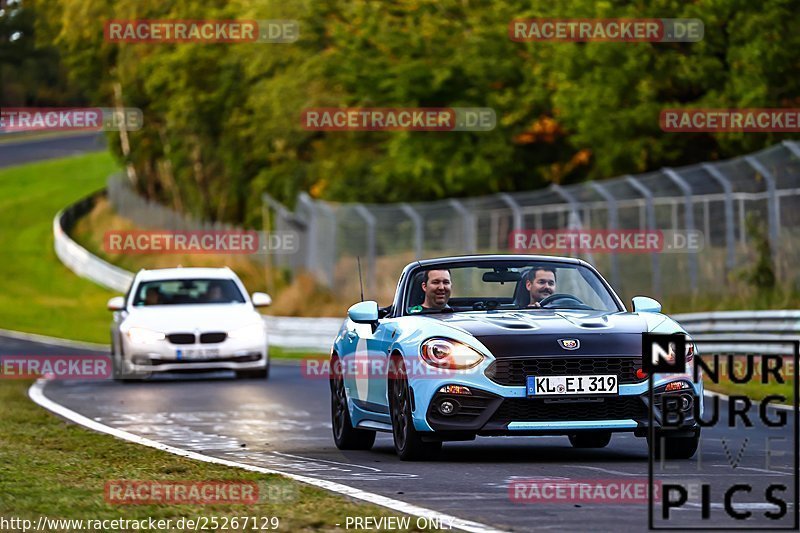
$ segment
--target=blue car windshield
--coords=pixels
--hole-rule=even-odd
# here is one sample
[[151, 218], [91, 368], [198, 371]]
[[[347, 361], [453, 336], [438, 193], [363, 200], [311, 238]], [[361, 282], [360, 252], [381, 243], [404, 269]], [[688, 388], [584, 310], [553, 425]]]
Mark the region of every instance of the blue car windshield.
[[520, 262], [507, 262], [429, 266], [413, 273], [406, 295], [406, 314], [500, 310], [522, 310], [531, 311], [551, 309], [614, 312], [623, 310], [601, 279], [594, 271], [582, 265], [542, 261]]

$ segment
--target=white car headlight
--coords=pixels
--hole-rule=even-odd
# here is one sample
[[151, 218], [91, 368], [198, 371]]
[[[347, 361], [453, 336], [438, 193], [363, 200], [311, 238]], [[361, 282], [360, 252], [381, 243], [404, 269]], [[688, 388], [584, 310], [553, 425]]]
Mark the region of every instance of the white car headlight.
[[127, 334], [131, 342], [138, 344], [147, 344], [156, 342], [166, 339], [165, 333], [143, 328], [133, 327], [128, 330]]
[[257, 337], [263, 335], [265, 331], [265, 324], [260, 321], [229, 332], [228, 336], [233, 339], [240, 339]]
[[437, 368], [452, 369], [466, 369], [471, 368], [477, 365], [484, 359], [483, 355], [465, 344], [454, 340], [442, 338], [433, 338], [424, 342], [421, 347], [421, 358], [428, 364]]

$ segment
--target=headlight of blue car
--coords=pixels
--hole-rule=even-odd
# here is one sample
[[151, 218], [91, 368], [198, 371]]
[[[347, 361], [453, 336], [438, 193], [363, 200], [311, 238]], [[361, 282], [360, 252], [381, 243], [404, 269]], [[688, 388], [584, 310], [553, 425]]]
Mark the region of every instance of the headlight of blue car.
[[443, 338], [433, 338], [424, 342], [421, 346], [421, 356], [424, 362], [433, 367], [445, 369], [461, 370], [475, 367], [484, 359], [483, 355], [465, 344], [454, 340]]

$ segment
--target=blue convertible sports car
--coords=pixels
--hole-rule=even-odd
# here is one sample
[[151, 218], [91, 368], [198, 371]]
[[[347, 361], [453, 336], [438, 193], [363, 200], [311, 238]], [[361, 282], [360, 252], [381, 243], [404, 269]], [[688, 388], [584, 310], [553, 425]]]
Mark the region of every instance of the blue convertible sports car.
[[[374, 300], [352, 305], [331, 350], [332, 425], [335, 443], [339, 449], [371, 449], [377, 431], [392, 432], [397, 453], [404, 460], [432, 458], [441, 450], [443, 441], [470, 440], [478, 436], [539, 435], [566, 435], [574, 447], [595, 448], [607, 446], [613, 432], [631, 432], [640, 437], [649, 436], [649, 379], [642, 367], [642, 333], [687, 333], [675, 321], [660, 313], [660, 303], [645, 297], [634, 297], [630, 313], [603, 277], [589, 264], [578, 259], [527, 255], [482, 255], [415, 261], [403, 269], [392, 305], [380, 309]], [[697, 449], [700, 430], [695, 418], [702, 415], [702, 382], [694, 383], [691, 376], [695, 345], [686, 337], [687, 374], [654, 375], [655, 450], [669, 458], [691, 458]], [[682, 426], [662, 429], [660, 409], [666, 400], [683, 412]]]

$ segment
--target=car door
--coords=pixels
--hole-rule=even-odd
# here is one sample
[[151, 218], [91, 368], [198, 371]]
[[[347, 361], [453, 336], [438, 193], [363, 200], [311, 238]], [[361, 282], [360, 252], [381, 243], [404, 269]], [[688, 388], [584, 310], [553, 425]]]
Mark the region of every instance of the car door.
[[380, 406], [380, 412], [388, 414], [389, 410], [388, 401], [388, 386], [389, 374], [392, 370], [390, 364], [391, 348], [393, 344], [397, 328], [396, 320], [390, 319], [385, 319], [380, 321], [373, 335], [374, 339], [373, 343], [374, 349], [369, 352], [371, 369], [368, 402], [376, 408]]
[[385, 320], [380, 320], [377, 327], [373, 332], [373, 326], [369, 324], [360, 324], [347, 320], [342, 342], [343, 352], [341, 356], [344, 367], [344, 381], [348, 396], [359, 408], [381, 413], [388, 413], [388, 407], [386, 403], [386, 377], [388, 358], [387, 351], [392, 341], [393, 326], [388, 325]]

